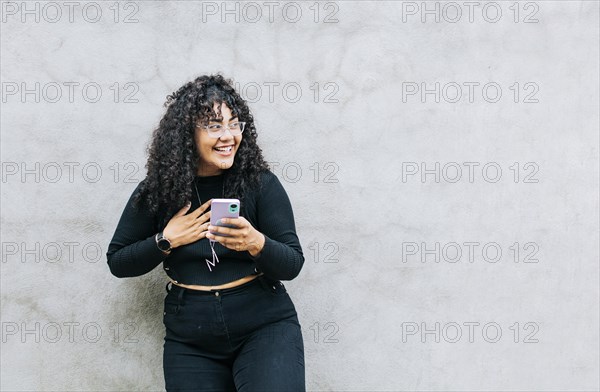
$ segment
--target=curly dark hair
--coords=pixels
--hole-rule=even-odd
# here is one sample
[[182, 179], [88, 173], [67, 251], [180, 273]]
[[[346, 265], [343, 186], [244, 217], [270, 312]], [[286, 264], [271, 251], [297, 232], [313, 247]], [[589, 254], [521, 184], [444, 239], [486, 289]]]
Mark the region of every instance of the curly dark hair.
[[[163, 106], [167, 108], [157, 128], [153, 130], [152, 138], [146, 150], [148, 157], [146, 165], [148, 175], [139, 185], [139, 190], [134, 197], [132, 203], [135, 208], [143, 198], [150, 211], [158, 216], [160, 227], [164, 228], [173, 215], [192, 198], [192, 184], [197, 175], [200, 156], [194, 138], [196, 124], [220, 115], [220, 107], [223, 102], [231, 111], [233, 116], [237, 115], [240, 121], [246, 122], [244, 132], [232, 166], [224, 171], [224, 198], [239, 198], [243, 209], [244, 194], [261, 186], [261, 172], [270, 169], [257, 142], [257, 134], [252, 115], [247, 104], [235, 90], [231, 79], [226, 79], [219, 73], [213, 75], [203, 75], [185, 84], [168, 97]], [[218, 104], [219, 115], [213, 111], [214, 102]]]

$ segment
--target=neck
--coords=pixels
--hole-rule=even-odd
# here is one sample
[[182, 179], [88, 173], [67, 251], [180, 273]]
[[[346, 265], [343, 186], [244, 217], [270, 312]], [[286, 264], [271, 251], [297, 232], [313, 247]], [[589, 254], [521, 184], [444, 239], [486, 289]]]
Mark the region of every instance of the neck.
[[196, 174], [196, 177], [213, 177], [225, 175], [224, 174], [222, 171], [221, 173], [211, 174]]
[[197, 168], [196, 175], [198, 177], [209, 177], [216, 176], [224, 174], [227, 170], [213, 166], [201, 166]]
[[225, 181], [225, 174], [223, 171], [222, 173], [209, 175], [196, 175], [195, 180], [198, 184], [217, 184], [224, 183]]
[[205, 167], [204, 168], [200, 168], [197, 170], [196, 177], [212, 177], [222, 175], [225, 173], [225, 170], [214, 167], [209, 168]]

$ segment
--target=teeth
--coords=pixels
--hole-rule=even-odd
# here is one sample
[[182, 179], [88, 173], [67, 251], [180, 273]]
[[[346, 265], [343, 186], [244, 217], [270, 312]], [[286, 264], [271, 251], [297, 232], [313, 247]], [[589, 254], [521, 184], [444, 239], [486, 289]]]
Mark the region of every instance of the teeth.
[[226, 152], [230, 152], [232, 150], [232, 146], [224, 148], [215, 148], [216, 150]]

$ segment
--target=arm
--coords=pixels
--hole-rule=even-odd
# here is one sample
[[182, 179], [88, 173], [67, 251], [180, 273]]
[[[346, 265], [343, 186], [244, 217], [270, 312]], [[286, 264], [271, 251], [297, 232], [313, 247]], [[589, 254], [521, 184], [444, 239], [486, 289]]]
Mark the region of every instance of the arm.
[[264, 237], [264, 245], [256, 257], [249, 253], [259, 269], [271, 278], [281, 280], [292, 280], [298, 275], [303, 266], [304, 258], [301, 246], [296, 233], [294, 217], [292, 207], [288, 196], [279, 180], [273, 173], [269, 172], [264, 178], [265, 182], [260, 193], [257, 197], [257, 215], [258, 225], [257, 229]]
[[140, 182], [130, 197], [124, 209], [106, 254], [108, 265], [112, 274], [119, 278], [140, 276], [151, 271], [168, 256], [157, 247], [155, 240], [156, 230], [154, 216], [147, 211], [145, 206], [139, 205], [139, 210], [134, 209], [131, 203], [133, 196], [140, 187]]

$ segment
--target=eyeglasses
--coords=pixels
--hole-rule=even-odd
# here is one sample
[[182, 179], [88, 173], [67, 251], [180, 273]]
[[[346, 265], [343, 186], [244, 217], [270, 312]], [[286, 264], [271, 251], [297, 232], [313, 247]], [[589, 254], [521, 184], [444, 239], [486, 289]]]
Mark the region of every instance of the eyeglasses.
[[197, 127], [207, 131], [209, 137], [214, 138], [220, 138], [225, 133], [225, 129], [228, 129], [230, 133], [234, 136], [241, 135], [245, 128], [246, 122], [235, 122], [223, 127], [221, 124], [201, 125], [197, 125]]

